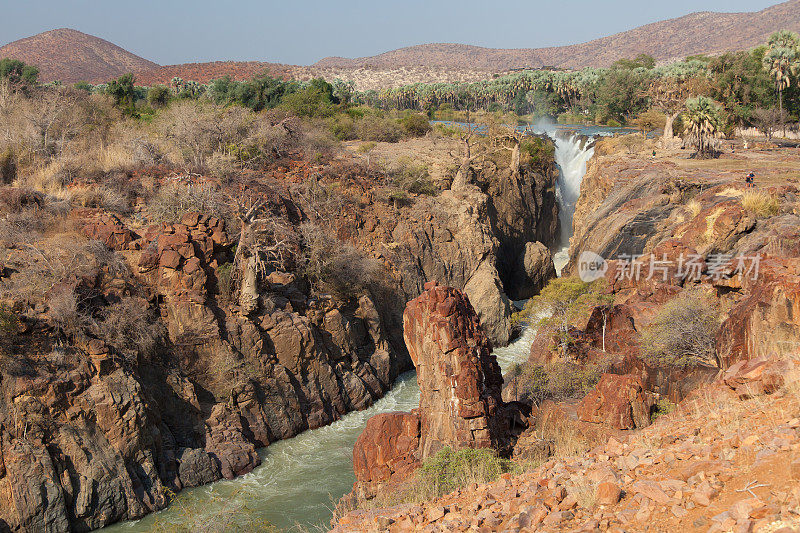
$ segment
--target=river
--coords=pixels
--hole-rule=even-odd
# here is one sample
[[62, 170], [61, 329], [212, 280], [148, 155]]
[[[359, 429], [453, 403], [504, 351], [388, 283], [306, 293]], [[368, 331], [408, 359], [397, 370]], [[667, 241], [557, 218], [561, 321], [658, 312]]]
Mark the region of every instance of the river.
[[[351, 490], [355, 479], [352, 467], [352, 448], [369, 418], [379, 413], [410, 410], [418, 406], [419, 396], [415, 372], [408, 372], [398, 378], [389, 393], [366, 410], [350, 413], [330, 425], [305, 432], [295, 437], [274, 443], [259, 451], [263, 463], [248, 475], [182, 491], [168, 508], [138, 520], [113, 525], [102, 530], [107, 533], [143, 533], [173, 531], [203, 531], [213, 524], [213, 531], [259, 531], [264, 524], [272, 524], [282, 531], [312, 531], [328, 529], [334, 502]], [[584, 131], [571, 128], [567, 132], [545, 131], [554, 138], [556, 146], [556, 160], [561, 170], [558, 183], [558, 199], [563, 213], [561, 243], [562, 248], [556, 256], [563, 267], [572, 226], [572, 217], [586, 165], [593, 152], [585, 141], [587, 137], [604, 133], [596, 130]], [[495, 349], [494, 353], [504, 373], [516, 363], [527, 359], [536, 332], [529, 327], [509, 346]]]

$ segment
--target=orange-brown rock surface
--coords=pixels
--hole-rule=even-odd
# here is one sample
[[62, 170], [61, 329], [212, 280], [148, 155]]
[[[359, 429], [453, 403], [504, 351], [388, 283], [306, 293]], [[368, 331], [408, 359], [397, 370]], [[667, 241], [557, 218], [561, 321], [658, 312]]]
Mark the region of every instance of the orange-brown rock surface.
[[409, 302], [404, 313], [404, 335], [409, 353], [417, 370], [417, 379], [420, 389], [420, 417], [421, 421], [420, 458], [423, 460], [447, 445], [453, 448], [468, 447], [486, 447], [499, 448], [507, 430], [502, 412], [503, 404], [501, 396], [502, 378], [499, 366], [491, 352], [491, 346], [484, 334], [469, 300], [458, 290], [433, 284], [419, 297]]
[[578, 417], [585, 422], [604, 423], [616, 429], [630, 429], [646, 427], [650, 424], [651, 399], [645, 390], [643, 382], [638, 376], [630, 374], [626, 375], [603, 374], [595, 389], [588, 393], [578, 406]]

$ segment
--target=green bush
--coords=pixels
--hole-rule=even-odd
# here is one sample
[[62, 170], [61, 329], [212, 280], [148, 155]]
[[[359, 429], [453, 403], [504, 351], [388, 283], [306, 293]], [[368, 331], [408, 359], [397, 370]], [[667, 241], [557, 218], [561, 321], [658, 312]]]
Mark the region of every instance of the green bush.
[[596, 306], [612, 302], [614, 297], [604, 293], [604, 279], [586, 283], [577, 278], [558, 278], [549, 282], [547, 286], [536, 296], [528, 300], [522, 310], [512, 316], [512, 322], [519, 323], [535, 321], [538, 326], [552, 329], [558, 338], [560, 348], [565, 349], [573, 340], [570, 331], [582, 318], [588, 317], [588, 313]]
[[426, 460], [418, 471], [416, 483], [417, 495], [424, 500], [436, 498], [472, 483], [487, 483], [497, 479], [501, 474], [513, 470], [511, 461], [498, 457], [494, 450], [485, 448], [479, 449], [463, 448], [455, 451], [447, 446], [432, 457]]
[[338, 114], [327, 119], [326, 124], [327, 128], [336, 139], [340, 141], [353, 140], [356, 136], [356, 122], [353, 117], [348, 114]]
[[216, 272], [218, 289], [220, 296], [226, 300], [231, 300], [233, 285], [232, 279], [233, 265], [231, 262], [222, 264], [218, 267]]
[[310, 86], [306, 88], [284, 96], [281, 101], [281, 106], [286, 108], [290, 112], [295, 115], [301, 117], [317, 117], [326, 118], [334, 115], [335, 109], [329, 94], [318, 87], [314, 86]]
[[17, 332], [19, 325], [19, 320], [16, 314], [4, 306], [0, 306], [0, 334], [5, 336], [14, 334]]
[[654, 420], [661, 416], [667, 415], [675, 410], [677, 406], [666, 398], [660, 398], [654, 407], [653, 411], [651, 415], [651, 419]]
[[167, 105], [169, 103], [171, 92], [169, 88], [163, 85], [156, 85], [149, 88], [147, 95], [147, 101], [149, 105], [156, 107]]
[[521, 144], [520, 151], [522, 156], [523, 162], [527, 162], [534, 169], [539, 170], [551, 166], [554, 160], [555, 148], [552, 142], [543, 139], [538, 137], [524, 140]]
[[415, 137], [421, 137], [427, 134], [432, 129], [427, 117], [420, 114], [407, 114], [399, 121], [408, 136]]

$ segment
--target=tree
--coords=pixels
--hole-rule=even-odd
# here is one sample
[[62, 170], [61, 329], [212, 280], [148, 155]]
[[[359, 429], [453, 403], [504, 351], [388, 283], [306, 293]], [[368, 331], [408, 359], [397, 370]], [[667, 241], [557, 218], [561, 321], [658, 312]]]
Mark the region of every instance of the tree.
[[39, 69], [33, 65], [28, 65], [21, 61], [15, 59], [5, 58], [0, 60], [0, 80], [5, 80], [11, 85], [13, 89], [31, 87], [36, 85], [39, 73]]
[[170, 89], [164, 85], [158, 84], [149, 88], [147, 95], [147, 101], [152, 106], [158, 107], [167, 105], [169, 103], [170, 95]]
[[789, 87], [791, 82], [791, 76], [796, 74], [798, 67], [800, 38], [796, 34], [784, 30], [775, 33], [770, 37], [767, 51], [763, 59], [764, 69], [768, 71], [773, 80], [778, 94], [779, 112], [782, 128], [785, 136], [785, 123], [783, 113], [783, 91]]
[[684, 114], [685, 132], [689, 137], [690, 142], [696, 146], [698, 158], [710, 157], [715, 152], [714, 145], [711, 140], [722, 127], [722, 109], [720, 105], [706, 97], [701, 96], [687, 100], [686, 105], [686, 110]]
[[655, 66], [655, 59], [650, 55], [642, 53], [637, 56], [632, 60], [624, 58], [613, 63], [612, 68], [626, 69], [631, 70], [638, 68], [643, 68], [649, 70], [653, 69]]
[[106, 92], [114, 98], [115, 105], [123, 109], [129, 113], [134, 113], [136, 96], [135, 83], [135, 78], [133, 74], [129, 73], [123, 75], [109, 83], [107, 87]]
[[[661, 128], [665, 128], [664, 130], [666, 135], [665, 123], [667, 122], [667, 117], [663, 114], [651, 108], [650, 110], [640, 113], [633, 122], [642, 132], [643, 136], [646, 138], [651, 131]], [[670, 124], [669, 132], [671, 137], [672, 124]]]
[[767, 71], [763, 68], [762, 63], [766, 48], [759, 47], [751, 51], [744, 51], [723, 54], [711, 60], [708, 65], [708, 75], [710, 79], [710, 90], [707, 95], [721, 103], [734, 121], [741, 125], [752, 124], [752, 112], [758, 108], [768, 108], [775, 105], [774, 90], [774, 85]]
[[707, 84], [705, 80], [705, 66], [699, 61], [673, 63], [663, 68], [658, 68], [643, 94], [649, 99], [651, 105], [663, 113], [666, 117], [661, 123], [663, 127], [663, 140], [668, 143], [673, 137], [673, 123], [680, 113], [687, 99], [700, 93], [706, 88]]
[[756, 128], [763, 133], [769, 141], [780, 124], [780, 116], [777, 109], [773, 108], [766, 109], [762, 108], [758, 108], [753, 111], [752, 116], [752, 121]]
[[302, 117], [328, 117], [334, 115], [334, 108], [331, 98], [330, 93], [321, 88], [317, 85], [309, 86], [301, 90], [285, 96], [282, 100], [282, 105], [295, 115]]

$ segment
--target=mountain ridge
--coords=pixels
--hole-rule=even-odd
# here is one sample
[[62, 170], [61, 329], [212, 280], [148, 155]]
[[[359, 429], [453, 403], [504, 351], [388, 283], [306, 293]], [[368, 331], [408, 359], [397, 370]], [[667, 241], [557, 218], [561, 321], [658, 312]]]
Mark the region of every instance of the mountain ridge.
[[791, 0], [754, 12], [726, 13], [703, 11], [640, 26], [629, 30], [579, 44], [540, 48], [492, 48], [456, 43], [436, 43], [410, 46], [359, 58], [327, 57], [307, 67], [262, 61], [222, 61], [161, 65], [132, 53], [111, 42], [73, 29], [59, 28], [15, 41], [0, 47], [0, 57], [16, 58], [39, 67], [41, 82], [57, 80], [66, 83], [85, 81], [100, 83], [129, 72], [134, 73], [141, 84], [167, 83], [174, 75], [201, 82], [226, 75], [242, 80], [265, 71], [277, 77], [304, 79], [316, 76], [350, 78], [361, 88], [374, 88], [376, 83], [394, 86], [400, 83], [484, 78], [486, 72], [499, 73], [516, 69], [549, 67], [564, 68], [603, 67], [619, 59], [645, 53], [652, 55], [661, 62], [702, 53], [713, 54], [751, 48], [764, 42], [769, 34], [779, 29], [800, 30], [800, 0]]
[[574, 68], [607, 66], [619, 59], [647, 53], [662, 61], [703, 53], [711, 54], [750, 48], [764, 42], [769, 34], [778, 29], [800, 30], [800, 0], [790, 0], [755, 12], [726, 13], [706, 11], [692, 13], [679, 17], [651, 23], [622, 32], [582, 43], [565, 46], [537, 48], [490, 48], [454, 43], [433, 43], [405, 47], [375, 55], [352, 59], [337, 57], [324, 58], [311, 66], [323, 68], [391, 68], [421, 66], [437, 66], [441, 68], [481, 68], [485, 70], [496, 71], [527, 67], [540, 68], [546, 66]]

